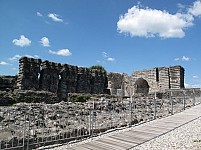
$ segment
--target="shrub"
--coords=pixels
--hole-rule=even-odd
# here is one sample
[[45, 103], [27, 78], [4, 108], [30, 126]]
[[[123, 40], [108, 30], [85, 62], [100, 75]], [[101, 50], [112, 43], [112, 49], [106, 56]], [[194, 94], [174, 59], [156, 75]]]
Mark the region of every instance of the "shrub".
[[91, 96], [90, 94], [75, 94], [77, 95], [73, 95], [69, 97], [69, 102], [88, 102], [86, 101], [90, 100]]

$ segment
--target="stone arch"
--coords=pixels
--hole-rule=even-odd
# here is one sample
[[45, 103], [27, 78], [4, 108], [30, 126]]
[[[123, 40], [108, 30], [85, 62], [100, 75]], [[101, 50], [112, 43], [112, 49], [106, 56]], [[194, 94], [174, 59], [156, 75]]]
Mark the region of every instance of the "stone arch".
[[135, 89], [135, 93], [137, 93], [148, 94], [149, 92], [149, 86], [148, 82], [144, 79], [143, 78], [139, 78], [135, 83], [134, 85]]

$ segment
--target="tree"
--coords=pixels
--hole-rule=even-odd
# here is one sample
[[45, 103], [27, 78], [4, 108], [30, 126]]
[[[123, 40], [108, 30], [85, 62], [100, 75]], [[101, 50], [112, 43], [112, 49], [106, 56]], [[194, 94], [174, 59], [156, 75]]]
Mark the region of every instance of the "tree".
[[91, 69], [96, 69], [104, 72], [107, 73], [106, 69], [104, 67], [100, 65], [94, 65], [89, 68]]

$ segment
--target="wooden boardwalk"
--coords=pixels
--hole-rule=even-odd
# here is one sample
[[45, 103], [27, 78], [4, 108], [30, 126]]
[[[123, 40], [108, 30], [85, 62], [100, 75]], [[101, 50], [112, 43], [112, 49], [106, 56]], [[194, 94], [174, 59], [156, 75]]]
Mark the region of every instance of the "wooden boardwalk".
[[87, 143], [75, 145], [71, 147], [67, 148], [70, 150], [124, 150], [132, 148], [145, 142], [162, 135], [189, 122], [194, 120], [201, 116], [201, 104], [198, 105], [184, 111], [165, 118], [159, 119], [143, 124], [140, 125], [130, 129], [129, 131], [121, 132], [111, 135], [101, 137], [96, 140], [92, 140], [92, 141]]

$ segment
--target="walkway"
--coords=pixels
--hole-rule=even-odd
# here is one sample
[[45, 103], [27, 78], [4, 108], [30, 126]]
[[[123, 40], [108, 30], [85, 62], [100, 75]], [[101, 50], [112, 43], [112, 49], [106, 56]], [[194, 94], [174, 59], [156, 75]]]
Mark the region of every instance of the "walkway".
[[96, 140], [82, 144], [75, 145], [66, 149], [73, 150], [123, 150], [130, 149], [145, 142], [155, 138], [171, 131], [183, 125], [196, 119], [201, 116], [201, 104], [196, 106], [195, 106], [180, 113], [164, 118], [155, 120], [132, 128], [129, 131], [121, 132], [111, 135], [101, 137]]

